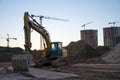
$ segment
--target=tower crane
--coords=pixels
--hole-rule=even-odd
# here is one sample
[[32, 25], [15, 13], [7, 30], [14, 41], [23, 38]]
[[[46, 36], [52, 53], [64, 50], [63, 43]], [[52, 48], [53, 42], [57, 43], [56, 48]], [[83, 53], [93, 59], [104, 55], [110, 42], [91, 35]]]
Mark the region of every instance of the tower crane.
[[48, 17], [41, 15], [31, 15], [31, 17], [38, 17], [40, 21], [41, 26], [42, 25], [42, 21], [43, 17], [45, 19], [57, 20], [64, 21], [68, 21], [70, 20], [61, 19], [53, 17]]
[[85, 24], [84, 24], [80, 27], [84, 27], [85, 30], [85, 26], [94, 22], [92, 21], [90, 22], [89, 22]]
[[120, 23], [120, 22], [110, 22], [107, 24], [113, 24], [114, 28], [116, 23]]
[[0, 38], [8, 40], [7, 41], [7, 47], [9, 47], [9, 45], [10, 39], [17, 40], [17, 38], [13, 38], [9, 37], [9, 34], [7, 34], [7, 38], [3, 37], [0, 37]]
[[[64, 21], [68, 21], [70, 20], [56, 18], [54, 17], [49, 17], [41, 15], [33, 15], [32, 13], [31, 17], [33, 18], [34, 17], [38, 17], [40, 21], [41, 26], [42, 25], [42, 21], [43, 17], [45, 19], [57, 20]], [[43, 39], [41, 35], [40, 36], [40, 47], [42, 50], [42, 45]]]

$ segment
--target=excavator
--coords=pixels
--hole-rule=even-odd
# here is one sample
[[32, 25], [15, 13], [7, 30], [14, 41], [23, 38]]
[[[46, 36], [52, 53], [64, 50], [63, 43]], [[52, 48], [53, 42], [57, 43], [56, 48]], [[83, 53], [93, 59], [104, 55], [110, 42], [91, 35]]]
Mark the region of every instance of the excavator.
[[41, 26], [31, 15], [30, 16], [28, 12], [25, 12], [24, 15], [24, 31], [25, 39], [25, 43], [24, 47], [25, 45], [25, 50], [26, 52], [30, 52], [31, 50], [32, 45], [31, 40], [31, 29], [32, 29], [39, 33], [43, 38], [45, 43], [44, 44], [44, 49], [42, 53], [42, 55], [39, 55], [36, 59], [35, 57], [34, 63], [35, 61], [35, 66], [39, 66], [43, 65], [47, 63], [49, 63], [54, 66], [59, 66], [67, 63], [67, 54], [68, 56], [67, 50], [65, 50], [62, 46], [62, 42], [51, 42], [50, 36], [48, 32], [45, 28], [46, 27]]

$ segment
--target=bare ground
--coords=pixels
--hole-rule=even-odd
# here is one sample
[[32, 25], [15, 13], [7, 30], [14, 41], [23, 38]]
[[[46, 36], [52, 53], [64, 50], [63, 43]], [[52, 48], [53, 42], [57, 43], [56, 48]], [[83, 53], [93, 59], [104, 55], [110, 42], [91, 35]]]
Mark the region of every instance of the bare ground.
[[[82, 64], [79, 66], [69, 66], [65, 67], [65, 66], [58, 69], [58, 71], [66, 72], [69, 73], [73, 73], [81, 76], [74, 78], [60, 79], [63, 80], [120, 80], [120, 68], [116, 67], [114, 68], [115, 65], [112, 65], [111, 67], [106, 66], [102, 65], [101, 67], [95, 66], [94, 65], [96, 64], [91, 64], [91, 66], [88, 64], [84, 64], [86, 65]], [[112, 67], [113, 66], [113, 69]]]
[[[61, 79], [56, 79], [59, 80], [120, 80], [120, 64], [87, 64], [81, 63], [83, 64], [75, 64], [66, 66], [62, 66], [57, 68], [47, 67], [43, 67], [39, 69], [48, 70], [60, 72], [71, 73], [79, 75], [78, 77], [73, 77]], [[1, 70], [0, 71], [0, 80], [12, 80], [10, 79], [17, 80], [45, 80], [47, 79], [37, 78], [36, 78], [32, 76], [26, 75], [22, 73], [18, 73], [8, 72], [9, 71], [5, 72]], [[0, 67], [4, 67], [4, 66], [6, 67], [7, 65], [10, 66], [10, 63], [0, 63]]]

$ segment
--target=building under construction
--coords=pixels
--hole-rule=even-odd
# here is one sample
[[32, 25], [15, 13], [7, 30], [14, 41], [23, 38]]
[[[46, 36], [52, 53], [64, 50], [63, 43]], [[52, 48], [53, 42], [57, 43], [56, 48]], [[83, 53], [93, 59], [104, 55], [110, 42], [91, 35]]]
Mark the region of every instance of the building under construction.
[[98, 45], [98, 34], [97, 30], [91, 30], [93, 29], [89, 30], [81, 30], [81, 40], [84, 40], [90, 45], [94, 48], [96, 48]]
[[104, 46], [109, 46], [113, 47], [120, 42], [120, 27], [105, 27], [107, 28], [103, 28], [104, 42]]

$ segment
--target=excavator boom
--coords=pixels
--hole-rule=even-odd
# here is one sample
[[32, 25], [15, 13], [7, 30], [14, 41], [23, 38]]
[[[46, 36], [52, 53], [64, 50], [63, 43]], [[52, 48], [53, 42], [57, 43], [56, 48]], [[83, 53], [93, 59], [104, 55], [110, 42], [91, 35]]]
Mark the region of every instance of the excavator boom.
[[[25, 12], [24, 17], [24, 27], [25, 41], [25, 49], [26, 51], [30, 51], [31, 45], [31, 39], [30, 41], [31, 37], [31, 28], [37, 32], [42, 35], [45, 40], [47, 49], [46, 55], [50, 53], [50, 41], [51, 43], [50, 38], [48, 31], [35, 20], [27, 13], [29, 12]], [[30, 21], [30, 19], [31, 19], [31, 20]]]

